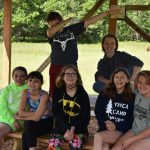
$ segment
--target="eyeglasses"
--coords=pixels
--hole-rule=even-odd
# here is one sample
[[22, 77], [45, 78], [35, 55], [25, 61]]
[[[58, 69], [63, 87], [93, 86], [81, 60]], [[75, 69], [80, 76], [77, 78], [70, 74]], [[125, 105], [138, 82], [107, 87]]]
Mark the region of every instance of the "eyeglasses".
[[67, 77], [76, 77], [78, 75], [75, 73], [64, 73], [64, 76]]

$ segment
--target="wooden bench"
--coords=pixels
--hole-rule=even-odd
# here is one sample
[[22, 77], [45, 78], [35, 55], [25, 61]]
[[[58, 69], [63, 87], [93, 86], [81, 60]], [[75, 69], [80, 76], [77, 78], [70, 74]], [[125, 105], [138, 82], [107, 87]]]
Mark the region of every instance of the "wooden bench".
[[[7, 135], [4, 140], [5, 141], [11, 138], [15, 139], [14, 140], [14, 143], [13, 150], [21, 150], [22, 136], [22, 132], [20, 131], [21, 132], [17, 131], [19, 132], [14, 132], [7, 134]], [[84, 143], [83, 149], [86, 150], [92, 150], [93, 146], [93, 137], [89, 137], [89, 138], [85, 144]], [[49, 140], [48, 141], [49, 137], [48, 135], [44, 135], [46, 136], [42, 136], [37, 139], [37, 140], [39, 143], [43, 143], [48, 144]], [[65, 150], [69, 150], [69, 146], [68, 143], [64, 143], [63, 148]]]

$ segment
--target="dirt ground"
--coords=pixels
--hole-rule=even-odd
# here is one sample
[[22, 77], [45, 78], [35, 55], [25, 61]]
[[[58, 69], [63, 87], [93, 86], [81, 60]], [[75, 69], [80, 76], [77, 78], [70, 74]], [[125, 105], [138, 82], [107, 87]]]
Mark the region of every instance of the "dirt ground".
[[[98, 127], [96, 119], [91, 119], [90, 122], [89, 127], [88, 125], [89, 134], [92, 135], [97, 131]], [[3, 146], [2, 150], [12, 150], [13, 144], [13, 140], [12, 139], [7, 141], [3, 144]], [[47, 145], [40, 143], [38, 143], [38, 150], [47, 150]]]

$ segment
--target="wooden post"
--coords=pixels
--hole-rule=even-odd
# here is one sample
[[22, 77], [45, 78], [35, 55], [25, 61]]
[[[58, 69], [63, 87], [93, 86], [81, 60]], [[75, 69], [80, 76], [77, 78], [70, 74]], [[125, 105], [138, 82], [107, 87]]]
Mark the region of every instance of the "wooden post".
[[4, 0], [4, 14], [3, 31], [3, 54], [2, 71], [2, 87], [3, 87], [9, 84], [10, 83], [10, 79], [11, 65], [11, 23], [12, 7], [12, 0]]
[[[109, 33], [116, 35], [117, 19], [115, 18], [110, 18], [109, 16], [109, 30], [108, 28]], [[109, 3], [110, 7], [110, 9], [112, 5], [117, 5], [118, 3], [117, 4], [118, 0], [110, 0], [110, 5]]]

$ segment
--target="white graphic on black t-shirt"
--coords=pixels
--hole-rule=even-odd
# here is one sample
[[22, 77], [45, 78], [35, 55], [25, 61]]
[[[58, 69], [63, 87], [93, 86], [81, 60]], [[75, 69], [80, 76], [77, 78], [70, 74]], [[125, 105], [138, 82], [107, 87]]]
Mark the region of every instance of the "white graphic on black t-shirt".
[[106, 112], [108, 115], [109, 118], [109, 114], [112, 114], [112, 108], [113, 108], [112, 104], [112, 100], [110, 98], [108, 105], [107, 103]]
[[116, 122], [120, 122], [124, 121], [125, 116], [127, 115], [128, 105], [128, 104], [116, 102], [112, 102], [111, 98], [108, 102], [107, 106], [106, 107], [106, 112], [108, 115], [109, 120], [114, 120]]
[[56, 37], [56, 39], [55, 37], [53, 41], [56, 42], [60, 43], [61, 45], [62, 51], [65, 51], [66, 46], [67, 42], [67, 41], [72, 40], [74, 40], [75, 39], [73, 33], [67, 32], [66, 33], [62, 38], [62, 35]]

